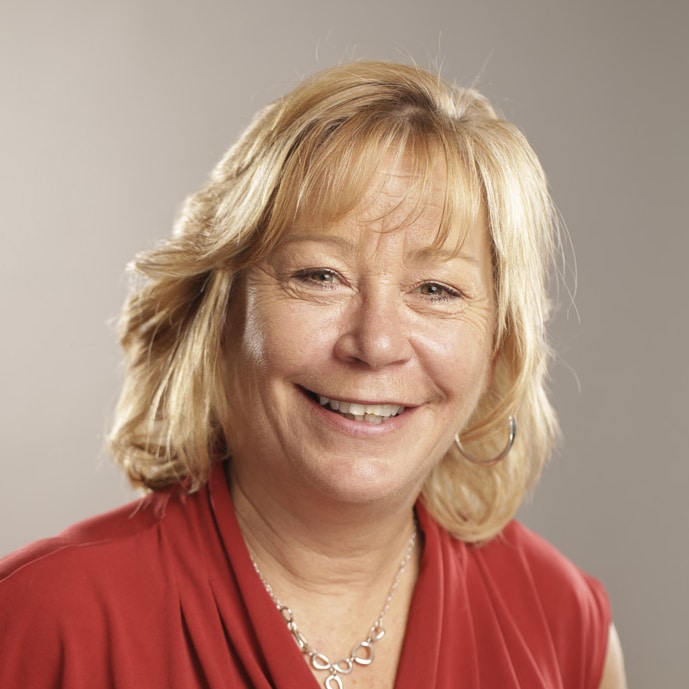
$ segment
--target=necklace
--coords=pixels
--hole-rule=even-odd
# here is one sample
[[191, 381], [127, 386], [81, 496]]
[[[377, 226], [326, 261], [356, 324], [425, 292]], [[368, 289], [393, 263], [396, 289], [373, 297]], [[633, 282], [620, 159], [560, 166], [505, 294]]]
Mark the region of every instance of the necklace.
[[355, 665], [366, 666], [370, 665], [375, 659], [375, 651], [374, 644], [384, 637], [383, 621], [398, 587], [402, 575], [411, 557], [415, 546], [417, 531], [417, 525], [415, 521], [414, 529], [381, 611], [371, 627], [365, 639], [355, 644], [348, 656], [333, 663], [324, 653], [318, 651], [311, 646], [297, 626], [292, 609], [282, 604], [265, 578], [254, 558], [250, 555], [255, 570], [272, 600], [282, 616], [300, 651], [309, 658], [312, 667], [316, 670], [329, 672], [324, 681], [324, 689], [344, 689], [342, 677], [351, 673]]

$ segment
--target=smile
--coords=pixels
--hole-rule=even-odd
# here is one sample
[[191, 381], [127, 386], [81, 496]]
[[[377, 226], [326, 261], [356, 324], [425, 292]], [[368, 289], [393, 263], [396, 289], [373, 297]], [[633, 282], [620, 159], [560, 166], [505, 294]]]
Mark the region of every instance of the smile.
[[352, 420], [376, 424], [380, 424], [389, 419], [400, 414], [404, 411], [405, 407], [403, 406], [388, 404], [365, 404], [348, 402], [332, 399], [319, 395], [318, 400], [321, 405], [332, 411], [340, 414], [346, 418]]

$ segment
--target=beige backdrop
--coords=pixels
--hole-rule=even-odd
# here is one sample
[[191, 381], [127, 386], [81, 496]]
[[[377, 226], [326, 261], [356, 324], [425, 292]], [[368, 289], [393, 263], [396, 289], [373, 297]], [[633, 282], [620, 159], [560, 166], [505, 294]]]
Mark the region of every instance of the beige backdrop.
[[575, 247], [578, 271], [576, 310], [563, 292], [553, 336], [562, 358], [554, 371], [552, 387], [564, 428], [564, 441], [524, 519], [607, 584], [625, 649], [632, 687], [686, 688], [689, 644], [688, 467], [687, 260], [687, 128], [688, 2], [668, 0], [523, 0], [446, 1], [349, 0], [335, 4], [323, 0], [195, 2], [138, 0], [36, 2], [0, 0], [0, 112], [1, 276], [0, 398], [2, 477], [0, 488], [0, 554], [132, 497], [102, 451], [103, 432], [118, 389], [118, 355], [110, 323], [125, 295], [124, 265], [135, 253], [166, 233], [184, 195], [195, 188], [259, 106], [293, 86], [302, 74], [354, 57], [381, 57], [440, 66], [446, 77], [479, 86], [525, 130], [542, 159]]

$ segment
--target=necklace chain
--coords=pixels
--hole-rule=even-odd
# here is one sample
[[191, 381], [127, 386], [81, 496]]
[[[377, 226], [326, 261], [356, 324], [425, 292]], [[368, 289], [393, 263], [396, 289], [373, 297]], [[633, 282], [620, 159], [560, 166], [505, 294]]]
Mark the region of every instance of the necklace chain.
[[255, 570], [276, 607], [282, 616], [300, 651], [309, 658], [311, 665], [315, 670], [329, 672], [324, 681], [324, 689], [345, 689], [341, 676], [347, 675], [351, 673], [355, 665], [366, 666], [370, 665], [375, 659], [375, 651], [374, 644], [382, 639], [385, 634], [383, 623], [397, 589], [403, 573], [414, 551], [417, 533], [417, 526], [415, 521], [414, 529], [381, 611], [369, 630], [365, 639], [355, 644], [348, 656], [333, 663], [324, 653], [318, 651], [310, 645], [298, 627], [291, 608], [281, 603], [272, 588], [263, 575], [255, 559], [250, 555]]

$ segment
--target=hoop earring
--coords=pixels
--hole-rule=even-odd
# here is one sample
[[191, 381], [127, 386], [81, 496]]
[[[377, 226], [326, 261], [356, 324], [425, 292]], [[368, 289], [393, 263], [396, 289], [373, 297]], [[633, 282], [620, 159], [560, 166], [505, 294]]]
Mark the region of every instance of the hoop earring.
[[509, 436], [507, 444], [501, 452], [495, 457], [488, 459], [482, 459], [472, 455], [464, 450], [458, 432], [454, 436], [454, 441], [460, 453], [469, 461], [474, 464], [486, 466], [494, 465], [504, 459], [510, 451], [513, 445], [516, 436], [517, 426], [516, 420], [514, 416], [510, 415], [508, 420], [509, 426]]

